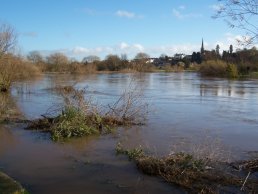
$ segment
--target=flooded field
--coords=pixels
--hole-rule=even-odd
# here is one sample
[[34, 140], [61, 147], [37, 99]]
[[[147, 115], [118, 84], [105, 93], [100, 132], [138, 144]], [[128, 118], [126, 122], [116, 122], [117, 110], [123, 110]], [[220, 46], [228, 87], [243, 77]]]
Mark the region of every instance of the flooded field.
[[32, 194], [55, 193], [89, 193], [93, 194], [102, 193], [183, 193], [186, 192], [157, 178], [146, 176], [137, 171], [135, 165], [123, 156], [116, 156], [115, 148], [118, 141], [129, 147], [143, 146], [149, 152], [156, 155], [165, 155], [173, 151], [187, 150], [197, 144], [204, 142], [207, 138], [218, 139], [221, 143], [231, 154], [235, 159], [242, 159], [248, 156], [248, 153], [258, 151], [258, 80], [243, 80], [211, 79], [201, 78], [197, 73], [147, 73], [138, 75], [126, 74], [101, 74], [74, 76], [61, 74], [46, 75], [41, 79], [36, 81], [18, 82], [13, 86], [11, 95], [9, 100], [29, 119], [37, 118], [53, 109], [58, 104], [62, 103], [62, 99], [50, 89], [56, 86], [75, 85], [76, 88], [86, 88], [90, 96], [97, 102], [106, 105], [116, 101], [123, 90], [127, 88], [132, 79], [137, 83], [144, 93], [144, 101], [149, 104], [149, 113], [146, 125], [118, 129], [116, 133], [107, 135], [75, 139], [65, 143], [53, 143], [48, 134], [29, 131], [24, 130], [25, 124], [13, 124], [0, 127], [0, 169], [23, 184]]

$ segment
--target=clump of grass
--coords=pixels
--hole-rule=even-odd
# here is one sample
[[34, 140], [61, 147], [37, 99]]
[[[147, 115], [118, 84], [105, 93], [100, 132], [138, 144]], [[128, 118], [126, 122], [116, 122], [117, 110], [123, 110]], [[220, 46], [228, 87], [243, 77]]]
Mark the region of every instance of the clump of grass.
[[134, 160], [143, 156], [144, 156], [144, 152], [142, 148], [141, 149], [141, 145], [139, 148], [135, 148], [130, 150], [127, 150], [123, 148], [121, 143], [118, 143], [116, 147], [116, 154], [119, 155], [121, 154], [126, 155], [128, 156], [130, 160]]
[[111, 124], [104, 119], [98, 114], [93, 115], [88, 115], [81, 111], [73, 107], [66, 107], [58, 116], [54, 117], [47, 117], [33, 121], [28, 125], [27, 129], [39, 130], [45, 132], [51, 132], [51, 138], [55, 141], [62, 141], [69, 138], [86, 136], [91, 135], [95, 135], [112, 132], [112, 128], [115, 127], [115, 124]]
[[52, 130], [51, 131], [53, 140], [59, 140], [64, 138], [77, 137], [81, 137], [87, 135], [97, 134], [100, 133], [100, 120], [98, 120], [98, 117], [84, 115], [82, 112], [72, 107], [67, 107], [60, 115], [56, 117], [54, 122], [52, 126], [51, 125]]
[[[208, 165], [205, 158], [196, 158], [192, 155], [187, 153], [182, 152], [171, 154], [165, 157], [161, 157], [161, 158], [145, 154], [142, 150], [142, 148], [136, 148], [129, 150], [123, 148], [121, 144], [118, 144], [116, 148], [116, 154], [122, 154], [127, 155], [130, 160], [134, 160], [137, 166], [137, 168], [145, 174], [161, 177], [169, 183], [176, 184], [192, 193], [220, 193], [224, 191], [222, 190], [227, 188], [236, 189], [240, 189], [243, 184], [244, 177], [239, 173], [233, 173], [235, 172], [229, 163], [220, 163], [216, 161], [210, 161], [209, 166]], [[252, 192], [256, 193], [258, 184], [257, 180], [252, 179], [244, 186], [247, 192]], [[248, 164], [253, 166], [257, 166], [257, 161], [253, 162], [249, 162]]]

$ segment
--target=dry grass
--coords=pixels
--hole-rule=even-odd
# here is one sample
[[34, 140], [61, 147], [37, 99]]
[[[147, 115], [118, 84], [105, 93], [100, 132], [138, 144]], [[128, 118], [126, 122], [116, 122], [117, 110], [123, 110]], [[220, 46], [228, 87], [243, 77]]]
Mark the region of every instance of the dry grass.
[[0, 70], [1, 68], [0, 75], [0, 91], [2, 92], [6, 92], [10, 90], [11, 84], [19, 79], [28, 79], [35, 76], [39, 75], [40, 73], [39, 69], [35, 66], [27, 62], [21, 58], [10, 54], [7, 54], [0, 57]]
[[198, 134], [198, 137], [193, 137], [188, 139], [194, 139], [197, 141], [193, 141], [185, 139], [180, 139], [180, 141], [175, 140], [172, 142], [174, 142], [170, 147], [170, 154], [172, 155], [180, 152], [187, 153], [191, 155], [195, 158], [199, 160], [200, 158], [205, 164], [209, 164], [212, 160], [212, 162], [217, 162], [228, 163], [234, 160], [230, 149], [228, 146], [224, 145], [221, 139], [218, 134], [214, 133], [213, 133], [209, 130], [204, 130]]
[[14, 120], [19, 120], [22, 116], [21, 112], [19, 110], [14, 101], [11, 97], [9, 93], [0, 93], [0, 122], [8, 122]]
[[135, 82], [137, 81], [132, 78], [128, 86], [122, 93], [118, 99], [114, 104], [110, 105], [108, 105], [108, 111], [104, 114], [109, 117], [118, 119], [119, 120], [126, 124], [143, 124], [147, 118], [148, 112], [148, 105], [144, 100], [144, 95], [143, 91], [145, 91]]
[[[162, 177], [165, 180], [170, 183], [175, 184], [185, 189], [191, 193], [201, 193], [205, 194], [216, 193], [231, 193], [244, 188], [247, 193], [254, 193], [258, 192], [258, 182], [257, 178], [253, 177], [248, 180], [244, 185], [245, 176], [250, 169], [250, 165], [253, 171], [258, 172], [257, 166], [258, 166], [257, 160], [247, 161], [239, 165], [244, 171], [241, 172], [237, 171], [233, 168], [231, 163], [213, 161], [209, 159], [209, 163], [207, 163], [207, 158], [197, 158], [191, 154], [180, 152], [168, 155], [168, 156], [159, 158], [150, 155], [146, 155], [141, 148], [135, 148], [131, 150], [124, 149], [121, 144], [118, 144], [116, 148], [116, 154], [123, 154], [128, 156], [130, 160], [134, 160], [137, 166], [137, 168], [145, 174]], [[247, 167], [248, 171], [245, 170]]]
[[137, 167], [143, 172], [150, 175], [160, 176], [170, 183], [176, 184], [186, 189], [192, 193], [219, 193], [219, 186], [241, 186], [241, 181], [237, 178], [217, 169], [209, 169], [204, 164], [203, 160], [195, 158], [191, 155], [183, 153], [178, 153], [162, 158], [157, 158], [149, 156], [142, 157], [136, 160]]

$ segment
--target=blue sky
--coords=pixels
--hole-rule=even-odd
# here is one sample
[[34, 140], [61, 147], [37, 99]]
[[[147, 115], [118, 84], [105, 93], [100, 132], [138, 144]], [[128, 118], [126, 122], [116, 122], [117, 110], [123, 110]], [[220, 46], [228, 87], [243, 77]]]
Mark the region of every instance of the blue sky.
[[62, 52], [70, 57], [81, 59], [86, 56], [91, 55], [97, 55], [103, 58], [108, 54], [117, 54], [126, 53], [131, 59], [137, 52], [145, 52], [153, 56], [160, 56], [162, 53], [170, 55], [180, 52], [191, 54], [192, 51], [199, 50], [202, 38], [204, 38], [206, 48], [209, 49], [215, 48], [216, 44], [220, 44], [221, 49], [228, 49], [229, 44], [235, 44], [235, 39], [241, 32], [229, 28], [223, 20], [215, 20], [211, 18], [218, 4], [217, 0], [123, 0], [7, 0], [0, 0], [1, 4], [0, 9], [0, 21], [11, 24], [16, 29], [19, 34], [19, 41], [20, 51], [23, 55], [36, 49], [44, 54], [48, 54], [54, 52]]

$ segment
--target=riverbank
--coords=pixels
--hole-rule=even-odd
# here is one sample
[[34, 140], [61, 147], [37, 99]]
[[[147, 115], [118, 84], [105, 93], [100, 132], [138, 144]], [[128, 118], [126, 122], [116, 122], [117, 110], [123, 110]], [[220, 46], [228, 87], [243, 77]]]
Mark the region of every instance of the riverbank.
[[21, 186], [22, 185], [7, 175], [0, 171], [0, 193], [3, 194], [30, 194]]

